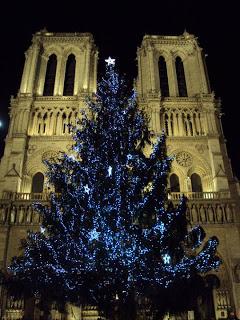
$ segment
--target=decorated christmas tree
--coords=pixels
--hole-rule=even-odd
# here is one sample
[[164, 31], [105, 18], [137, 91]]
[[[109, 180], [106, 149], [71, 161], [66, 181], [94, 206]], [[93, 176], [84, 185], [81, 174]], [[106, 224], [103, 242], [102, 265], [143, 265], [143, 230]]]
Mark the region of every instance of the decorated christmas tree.
[[85, 305], [95, 305], [110, 320], [116, 316], [120, 319], [135, 319], [140, 305], [147, 301], [152, 317], [161, 309], [161, 314], [175, 308], [170, 300], [162, 303], [167, 293], [178, 292], [180, 300], [182, 283], [189, 283], [199, 274], [218, 268], [220, 259], [215, 255], [218, 241], [214, 236], [201, 245], [206, 235], [200, 226], [191, 228], [186, 217], [186, 198], [182, 198], [176, 207], [167, 198], [167, 183], [172, 159], [166, 155], [165, 136], [155, 137], [151, 135], [147, 116], [138, 106], [135, 92], [129, 91], [124, 80], [115, 70], [114, 59], [108, 58], [106, 68], [106, 74], [99, 84], [96, 96], [88, 101], [78, 125], [72, 128], [74, 142], [71, 154], [60, 154], [58, 159], [46, 162], [48, 179], [58, 192], [52, 193], [49, 206], [38, 204], [33, 205], [43, 218], [40, 232], [30, 232], [23, 246], [23, 255], [14, 258], [9, 268], [9, 283], [16, 283], [25, 294], [36, 296], [43, 300], [67, 302]]

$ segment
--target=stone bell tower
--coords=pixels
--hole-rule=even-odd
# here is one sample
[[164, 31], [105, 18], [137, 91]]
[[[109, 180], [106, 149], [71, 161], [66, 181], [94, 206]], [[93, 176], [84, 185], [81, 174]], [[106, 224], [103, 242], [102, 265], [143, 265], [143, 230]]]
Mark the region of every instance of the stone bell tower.
[[[33, 210], [31, 204], [37, 200], [47, 202], [50, 189], [46, 187], [44, 174], [46, 170], [43, 160], [55, 155], [60, 151], [67, 152], [71, 146], [72, 142], [68, 124], [76, 124], [77, 119], [81, 118], [81, 111], [85, 106], [85, 98], [96, 91], [96, 84], [98, 52], [91, 34], [87, 33], [54, 33], [43, 30], [33, 35], [32, 43], [25, 55], [25, 62], [19, 92], [15, 98], [11, 97], [10, 116], [10, 124], [6, 140], [6, 145], [0, 168], [0, 268], [6, 268], [11, 258], [19, 252], [20, 239], [24, 238], [28, 229], [36, 230], [39, 226], [39, 217]], [[0, 289], [0, 309], [4, 315], [4, 319], [20, 319], [24, 308], [23, 301], [14, 302]], [[83, 309], [82, 314], [87, 312]]]
[[201, 310], [207, 318], [226, 318], [229, 308], [240, 309], [240, 279], [239, 275], [240, 263], [240, 245], [239, 226], [240, 216], [238, 195], [227, 153], [220, 120], [221, 115], [220, 100], [216, 99], [210, 87], [204, 54], [199, 45], [196, 37], [184, 31], [182, 36], [170, 36], [148, 35], [144, 36], [141, 46], [137, 52], [138, 68], [137, 89], [139, 102], [150, 114], [152, 130], [158, 135], [163, 129], [167, 136], [167, 146], [169, 155], [173, 156], [172, 169], [169, 180], [169, 197], [175, 202], [183, 192], [188, 198], [188, 215], [192, 225], [202, 224], [208, 236], [216, 235], [220, 241], [218, 254], [223, 258], [223, 264], [219, 272], [206, 277], [206, 286], [212, 286], [213, 291], [208, 298], [203, 298]]
[[32, 188], [32, 179], [36, 173], [44, 173], [42, 158], [47, 157], [49, 152], [66, 151], [70, 142], [68, 124], [74, 123], [79, 116], [78, 112], [84, 105], [84, 97], [96, 91], [97, 58], [98, 54], [91, 34], [83, 33], [51, 33], [44, 30], [33, 35], [32, 44], [25, 54], [25, 63], [20, 88], [16, 98], [11, 98], [10, 125], [6, 141], [6, 146], [0, 169], [0, 192], [30, 193]]

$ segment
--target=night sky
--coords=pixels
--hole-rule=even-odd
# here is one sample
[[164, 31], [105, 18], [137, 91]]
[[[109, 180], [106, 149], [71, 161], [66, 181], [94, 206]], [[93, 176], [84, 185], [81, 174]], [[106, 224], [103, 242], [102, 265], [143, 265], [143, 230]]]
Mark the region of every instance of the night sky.
[[225, 1], [182, 1], [145, 1], [141, 4], [135, 1], [108, 1], [98, 1], [71, 1], [58, 2], [50, 1], [32, 1], [28, 3], [24, 1], [9, 1], [5, 3], [5, 9], [1, 8], [0, 25], [1, 42], [0, 57], [0, 118], [4, 124], [0, 131], [1, 156], [8, 127], [8, 112], [10, 95], [16, 95], [19, 87], [24, 63], [24, 53], [31, 44], [32, 34], [46, 27], [49, 32], [92, 32], [100, 54], [99, 60], [100, 70], [104, 60], [109, 55], [117, 59], [120, 72], [125, 73], [131, 81], [136, 75], [136, 50], [145, 34], [174, 35], [181, 35], [185, 29], [190, 33], [198, 37], [199, 43], [207, 55], [206, 59], [212, 90], [222, 99], [223, 127], [229, 153], [232, 163], [234, 174], [240, 179], [240, 125], [238, 115], [239, 104], [238, 99], [240, 81], [236, 79], [239, 72], [239, 57], [237, 48], [239, 40], [239, 20], [237, 2]]

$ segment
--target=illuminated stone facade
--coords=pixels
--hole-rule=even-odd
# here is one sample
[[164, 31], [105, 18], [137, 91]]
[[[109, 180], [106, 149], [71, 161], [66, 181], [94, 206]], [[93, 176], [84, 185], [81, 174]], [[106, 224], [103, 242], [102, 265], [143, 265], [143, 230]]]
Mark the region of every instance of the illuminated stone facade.
[[[198, 303], [202, 320], [212, 315], [208, 309], [212, 308], [217, 319], [227, 317], [227, 310], [231, 308], [240, 309], [240, 269], [239, 198], [228, 158], [220, 121], [220, 101], [216, 99], [210, 88], [203, 52], [194, 36], [186, 32], [180, 36], [145, 36], [137, 52], [138, 66], [138, 75], [135, 85], [138, 92], [139, 104], [146, 109], [151, 118], [151, 129], [158, 134], [164, 129], [168, 137], [167, 143], [169, 154], [174, 156], [169, 184], [169, 195], [175, 203], [183, 192], [189, 197], [188, 214], [193, 225], [198, 223], [202, 224], [208, 236], [215, 235], [220, 239], [219, 252], [224, 264], [216, 275], [221, 284], [213, 288], [213, 299], [209, 302], [203, 300]], [[26, 58], [19, 92], [16, 97], [11, 99], [10, 123], [4, 155], [1, 161], [0, 174], [0, 265], [5, 268], [13, 255], [17, 254], [20, 239], [24, 237], [29, 229], [38, 229], [39, 217], [31, 208], [31, 203], [37, 199], [47, 202], [50, 189], [43, 181], [45, 168], [42, 161], [60, 151], [68, 152], [72, 142], [68, 127], [69, 123], [75, 124], [84, 105], [84, 98], [96, 91], [98, 53], [91, 34], [71, 33], [51, 33], [43, 30], [33, 36], [32, 44], [26, 53]], [[6, 319], [17, 319], [22, 311], [23, 302], [14, 302], [1, 290], [2, 315]], [[77, 310], [79, 319], [96, 319], [96, 310]], [[59, 319], [59, 315], [53, 312], [53, 319]], [[35, 310], [35, 318], [40, 317]]]

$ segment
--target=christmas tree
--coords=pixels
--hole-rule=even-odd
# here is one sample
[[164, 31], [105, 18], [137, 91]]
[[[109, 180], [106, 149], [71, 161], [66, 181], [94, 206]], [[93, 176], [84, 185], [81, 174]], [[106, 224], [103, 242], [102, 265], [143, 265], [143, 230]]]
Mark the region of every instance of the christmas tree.
[[[11, 283], [17, 283], [25, 293], [53, 301], [58, 301], [96, 305], [108, 319], [114, 319], [114, 312], [118, 314], [118, 319], [136, 319], [136, 306], [139, 301], [149, 301], [153, 313], [161, 307], [162, 312], [169, 311], [173, 306], [171, 302], [160, 305], [156, 301], [166, 293], [181, 287], [183, 281], [194, 279], [198, 273], [205, 273], [219, 267], [220, 259], [215, 255], [218, 241], [214, 236], [201, 246], [206, 234], [200, 226], [190, 227], [186, 217], [186, 200], [184, 196], [175, 208], [167, 197], [167, 182], [172, 159], [166, 155], [165, 135], [156, 138], [152, 137], [148, 127], [148, 117], [138, 106], [135, 92], [129, 92], [124, 80], [115, 70], [114, 59], [108, 58], [105, 76], [99, 84], [96, 96], [87, 102], [88, 108], [82, 112], [82, 117], [77, 126], [72, 128], [74, 142], [71, 154], [61, 154], [58, 159], [46, 162], [48, 169], [47, 175], [50, 182], [60, 193], [52, 193], [49, 207], [35, 203], [35, 208], [43, 218], [40, 232], [30, 232], [23, 245], [23, 255], [14, 258], [9, 268]], [[150, 156], [146, 151], [151, 146]]]

